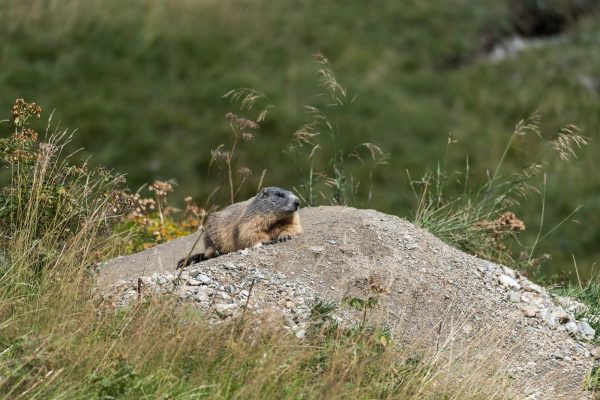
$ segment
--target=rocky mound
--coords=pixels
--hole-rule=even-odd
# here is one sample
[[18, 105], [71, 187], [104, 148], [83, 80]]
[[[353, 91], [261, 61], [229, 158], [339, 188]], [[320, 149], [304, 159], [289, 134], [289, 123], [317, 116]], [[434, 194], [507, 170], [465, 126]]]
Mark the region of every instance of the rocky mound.
[[[451, 352], [470, 343], [476, 350], [470, 357], [486, 357], [498, 360], [516, 398], [543, 399], [575, 399], [591, 397], [585, 390], [585, 380], [594, 364], [595, 347], [586, 342], [596, 334], [586, 321], [577, 321], [574, 315], [585, 305], [566, 298], [554, 298], [544, 289], [509, 268], [476, 258], [448, 246], [430, 234], [399, 218], [374, 211], [340, 207], [303, 208], [300, 212], [305, 233], [286, 243], [243, 250], [185, 268], [178, 281], [174, 263], [185, 256], [197, 237], [192, 235], [135, 255], [111, 260], [99, 273], [100, 290], [120, 306], [136, 300], [141, 293], [175, 293], [182, 301], [189, 302], [210, 313], [215, 322], [235, 316], [245, 307], [256, 312], [274, 311], [282, 315], [286, 324], [299, 337], [304, 337], [311, 305], [320, 299], [341, 304], [344, 299], [376, 297], [379, 301], [368, 317], [390, 328], [395, 342], [401, 345], [420, 344]], [[353, 324], [362, 317], [348, 307], [340, 307], [334, 316], [342, 323]]]

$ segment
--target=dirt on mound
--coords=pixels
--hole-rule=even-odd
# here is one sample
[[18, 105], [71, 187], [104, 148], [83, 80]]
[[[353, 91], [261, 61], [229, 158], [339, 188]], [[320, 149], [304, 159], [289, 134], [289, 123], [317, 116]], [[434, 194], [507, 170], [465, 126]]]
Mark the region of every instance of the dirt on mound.
[[[396, 344], [409, 346], [420, 345], [450, 353], [469, 346], [466, 358], [497, 361], [510, 383], [510, 390], [515, 398], [542, 399], [569, 399], [592, 398], [585, 388], [585, 381], [593, 366], [596, 349], [587, 342], [595, 333], [586, 321], [577, 321], [574, 316], [584, 305], [566, 298], [554, 298], [542, 288], [511, 269], [471, 256], [448, 246], [427, 232], [402, 219], [375, 211], [341, 207], [302, 208], [300, 214], [305, 233], [288, 242], [239, 251], [187, 267], [177, 282], [176, 260], [184, 257], [196, 239], [194, 235], [130, 256], [112, 260], [99, 271], [100, 290], [120, 306], [136, 300], [139, 288], [152, 293], [174, 293], [183, 301], [189, 302], [210, 313], [216, 321], [233, 317], [247, 306], [255, 311], [278, 310], [298, 337], [304, 337], [311, 305], [319, 299], [341, 304], [344, 299], [377, 297], [377, 306], [369, 312], [369, 320], [389, 326]], [[362, 314], [347, 307], [336, 311], [336, 318], [345, 323], [360, 321]]]

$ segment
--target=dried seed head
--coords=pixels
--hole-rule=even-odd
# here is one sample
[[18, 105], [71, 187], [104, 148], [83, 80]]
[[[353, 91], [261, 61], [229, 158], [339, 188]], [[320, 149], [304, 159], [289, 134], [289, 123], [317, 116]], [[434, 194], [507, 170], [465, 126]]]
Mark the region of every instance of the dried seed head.
[[219, 149], [223, 146], [219, 146], [219, 148], [214, 150], [211, 150], [211, 157], [213, 161], [224, 160], [228, 160], [231, 155], [232, 154], [228, 151], [223, 151]]
[[579, 128], [573, 125], [568, 125], [560, 130], [556, 139], [551, 142], [552, 147], [558, 154], [561, 159], [565, 161], [569, 161], [577, 157], [576, 150], [587, 144], [587, 138], [579, 134]]
[[253, 121], [243, 118], [239, 118], [238, 121], [238, 125], [240, 128], [241, 129], [258, 129], [259, 127], [259, 125]]
[[168, 193], [172, 192], [173, 188], [173, 187], [172, 183], [163, 181], [158, 181], [158, 180], [149, 186], [149, 190], [155, 192], [157, 196], [162, 197], [166, 196]]
[[15, 132], [13, 136], [14, 139], [23, 143], [31, 143], [36, 141], [38, 136], [38, 135], [33, 129], [27, 128], [23, 128], [22, 130], [18, 131]]
[[185, 213], [188, 215], [194, 216], [194, 217], [202, 219], [206, 216], [206, 211], [202, 208], [197, 205], [193, 200], [191, 196], [187, 196], [184, 200], [186, 204]]
[[501, 239], [510, 232], [518, 232], [525, 231], [526, 227], [523, 221], [518, 218], [513, 212], [506, 212], [493, 221], [486, 220], [478, 222], [475, 226], [488, 234], [492, 241], [496, 242], [497, 246], [503, 246], [503, 244], [498, 240]]
[[39, 118], [41, 114], [42, 110], [36, 103], [28, 103], [21, 99], [17, 99], [14, 104], [11, 112], [12, 120], [13, 124], [18, 127], [24, 126], [29, 118], [33, 116]]
[[228, 112], [225, 116], [226, 120], [232, 124], [236, 125], [239, 129], [241, 129], [254, 130], [259, 128], [259, 125], [255, 122], [245, 118], [238, 116], [234, 113]]
[[513, 212], [506, 212], [499, 217], [499, 218], [494, 221], [494, 223], [497, 227], [502, 228], [509, 231], [525, 231], [526, 228], [524, 222], [518, 218], [516, 216]]
[[243, 178], [244, 178], [248, 177], [252, 175], [252, 171], [249, 168], [245, 167], [241, 167], [237, 172], [239, 173], [237, 174]]

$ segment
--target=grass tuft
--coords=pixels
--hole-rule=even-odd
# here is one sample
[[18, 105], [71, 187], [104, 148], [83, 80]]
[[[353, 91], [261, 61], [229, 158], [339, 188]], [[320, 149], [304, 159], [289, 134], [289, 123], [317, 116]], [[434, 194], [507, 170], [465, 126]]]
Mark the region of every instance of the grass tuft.
[[[571, 125], [561, 129], [552, 137], [545, 139], [540, 130], [540, 116], [536, 114], [519, 122], [511, 135], [493, 171], [486, 171], [487, 181], [474, 191], [469, 181], [472, 173], [467, 157], [465, 171], [447, 171], [445, 164], [438, 164], [436, 169], [427, 171], [421, 179], [413, 180], [409, 177], [416, 204], [413, 220], [415, 224], [428, 230], [449, 244], [471, 254], [530, 272], [537, 272], [541, 262], [550, 258], [546, 253], [536, 257], [535, 250], [539, 243], [554, 232], [581, 208], [577, 207], [562, 220], [543, 234], [546, 204], [546, 189], [547, 185], [546, 170], [549, 163], [550, 150], [554, 150], [563, 161], [567, 161], [576, 156], [576, 150], [587, 143], [587, 139], [579, 134], [577, 129]], [[517, 142], [526, 139], [536, 139], [541, 147], [545, 147], [545, 154], [539, 159], [531, 160], [519, 172], [503, 175], [503, 169], [506, 158]], [[540, 195], [541, 207], [539, 228], [534, 241], [528, 245], [520, 240], [519, 235], [526, 230], [525, 223], [512, 212], [519, 206], [521, 201], [528, 199], [531, 195]], [[461, 186], [461, 195], [453, 196], [447, 194], [449, 186]], [[455, 141], [449, 137], [446, 153], [446, 158], [450, 147]], [[543, 176], [541, 186], [535, 179]], [[451, 193], [459, 192], [454, 188]]]

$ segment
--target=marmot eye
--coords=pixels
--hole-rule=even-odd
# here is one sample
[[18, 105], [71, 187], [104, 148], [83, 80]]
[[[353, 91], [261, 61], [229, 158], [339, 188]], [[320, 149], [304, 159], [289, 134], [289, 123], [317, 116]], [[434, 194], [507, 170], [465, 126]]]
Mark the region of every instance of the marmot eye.
[[286, 196], [282, 193], [280, 192], [279, 192], [275, 194], [277, 195], [276, 196], [283, 198]]

